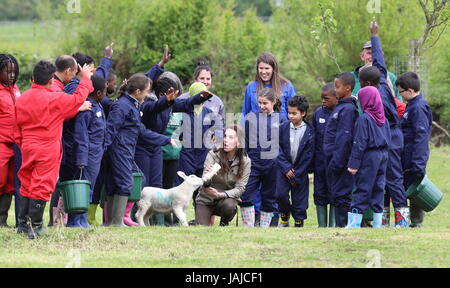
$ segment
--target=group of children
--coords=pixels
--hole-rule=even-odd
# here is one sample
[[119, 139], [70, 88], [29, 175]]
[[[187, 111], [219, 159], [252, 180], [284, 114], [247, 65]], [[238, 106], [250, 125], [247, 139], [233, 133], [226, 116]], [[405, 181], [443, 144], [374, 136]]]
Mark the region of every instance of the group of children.
[[[111, 71], [112, 44], [105, 49], [105, 56], [95, 70], [93, 57], [80, 53], [58, 57], [55, 64], [42, 60], [34, 67], [32, 88], [21, 95], [16, 84], [20, 66], [12, 55], [0, 54], [0, 225], [4, 227], [15, 186], [15, 174], [21, 182], [19, 207], [17, 215], [18, 233], [26, 233], [31, 240], [43, 233], [43, 214], [46, 203], [53, 197], [53, 207], [61, 195], [54, 192], [58, 182], [83, 179], [91, 182], [89, 213], [68, 215], [67, 227], [89, 227], [96, 222], [95, 213], [102, 188], [106, 191], [104, 224], [112, 226], [135, 226], [130, 214], [134, 204], [128, 201], [133, 185], [133, 173], [144, 173], [144, 186], [163, 187], [163, 146], [182, 147], [179, 157], [179, 170], [202, 177], [204, 159], [209, 150], [220, 144], [224, 120], [204, 103], [214, 96], [203, 83], [196, 82], [191, 86], [188, 97], [177, 98], [182, 92], [181, 82], [174, 73], [164, 73], [164, 66], [170, 59], [166, 51], [161, 62], [155, 65], [145, 74], [135, 74], [123, 82], [115, 102], [105, 95], [115, 92], [115, 75]], [[403, 115], [386, 80], [387, 71], [378, 35], [378, 25], [371, 23], [373, 65], [358, 71], [361, 88], [356, 98], [351, 94], [356, 84], [353, 73], [342, 73], [321, 89], [322, 107], [316, 110], [311, 124], [306, 121], [309, 105], [305, 96], [295, 96], [295, 87], [280, 75], [275, 58], [268, 52], [258, 58], [256, 80], [247, 86], [241, 122], [245, 129], [247, 154], [251, 160], [251, 173], [240, 203], [244, 226], [255, 226], [256, 215], [260, 214], [259, 227], [270, 227], [275, 213], [280, 212], [282, 227], [288, 227], [291, 214], [295, 221], [295, 227], [303, 227], [307, 215], [309, 191], [309, 173], [314, 173], [314, 195], [319, 227], [361, 227], [363, 215], [370, 207], [373, 211], [373, 228], [382, 227], [385, 193], [394, 200], [396, 227], [409, 227], [409, 213], [405, 192], [409, 185], [423, 177], [429, 155], [428, 140], [431, 129], [431, 112], [426, 100], [421, 96], [419, 76], [411, 72], [401, 75], [396, 83], [400, 94], [408, 103]], [[183, 113], [183, 128], [179, 140], [163, 135], [176, 112]], [[14, 144], [20, 149], [22, 161], [18, 175], [15, 170]], [[172, 185], [180, 184], [181, 179], [174, 179]], [[148, 97], [153, 90], [154, 98]]]
[[[278, 67], [269, 61], [257, 66], [259, 77], [247, 87], [246, 96], [257, 86], [258, 78], [263, 84], [256, 89], [259, 112], [251, 112], [251, 101], [244, 101], [243, 113], [245, 117], [247, 150], [252, 162], [251, 174], [246, 191], [242, 197], [241, 209], [245, 226], [254, 226], [256, 202], [261, 201], [260, 227], [269, 227], [276, 209], [280, 213], [281, 219], [280, 227], [287, 227], [292, 213], [296, 227], [302, 227], [307, 216], [309, 184], [308, 173], [314, 173], [314, 199], [319, 227], [339, 227], [356, 228], [371, 224], [363, 220], [363, 216], [370, 208], [373, 213], [373, 228], [389, 227], [389, 199], [393, 202], [395, 214], [395, 227], [416, 227], [422, 224], [424, 212], [411, 201], [411, 220], [405, 192], [412, 183], [422, 180], [425, 175], [429, 152], [428, 140], [431, 132], [432, 116], [429, 106], [420, 93], [420, 80], [416, 73], [408, 72], [400, 76], [395, 83], [406, 104], [396, 101], [395, 95], [387, 80], [387, 70], [378, 36], [378, 25], [374, 20], [371, 25], [372, 64], [359, 71], [360, 90], [357, 95], [351, 95], [356, 83], [353, 73], [344, 73], [337, 75], [333, 83], [326, 84], [321, 90], [322, 106], [314, 112], [312, 126], [304, 119], [308, 111], [308, 103], [303, 96], [287, 97], [285, 109], [281, 109], [284, 97], [274, 96], [273, 81], [262, 81], [266, 65], [273, 72], [272, 79], [276, 77]], [[268, 141], [280, 148], [275, 155], [270, 156], [270, 148], [261, 144]], [[284, 90], [292, 84], [284, 80]], [[282, 112], [287, 111], [287, 120]]]

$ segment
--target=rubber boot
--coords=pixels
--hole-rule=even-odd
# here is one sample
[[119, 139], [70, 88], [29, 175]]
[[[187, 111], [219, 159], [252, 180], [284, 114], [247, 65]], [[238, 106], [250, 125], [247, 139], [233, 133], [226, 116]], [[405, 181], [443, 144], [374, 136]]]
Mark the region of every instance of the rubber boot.
[[105, 203], [106, 213], [105, 222], [105, 226], [109, 226], [111, 225], [112, 217], [113, 210], [112, 209], [114, 201], [114, 196], [109, 196], [108, 195], [107, 200]]
[[336, 227], [336, 211], [335, 206], [334, 206], [330, 204], [329, 207], [329, 212], [328, 227]]
[[164, 226], [164, 214], [153, 214], [152, 217], [152, 221], [153, 225], [158, 226]]
[[128, 227], [124, 224], [123, 220], [124, 220], [125, 211], [128, 201], [128, 196], [125, 196], [115, 195], [113, 200], [112, 211], [112, 217], [110, 226], [119, 227]]
[[271, 221], [273, 216], [273, 213], [271, 212], [267, 212], [261, 211], [260, 215], [260, 227], [263, 228], [269, 228], [270, 226]]
[[81, 228], [83, 227], [81, 221], [80, 217], [81, 218], [80, 214], [69, 213], [67, 227], [72, 228]]
[[23, 233], [28, 234], [29, 228], [30, 230], [29, 222], [29, 218], [28, 214], [29, 210], [29, 204], [30, 198], [25, 197], [21, 196], [20, 198], [19, 205], [18, 224], [18, 228], [17, 233], [19, 234]]
[[279, 224], [279, 227], [286, 228], [284, 227], [289, 227], [289, 223], [290, 213], [281, 213], [280, 215], [281, 220]]
[[128, 226], [139, 226], [139, 224], [133, 221], [130, 216], [130, 213], [132, 209], [135, 204], [135, 202], [128, 202], [126, 206], [124, 217], [124, 224]]
[[361, 223], [363, 219], [363, 214], [357, 213], [354, 212], [358, 212], [357, 209], [353, 209], [353, 212], [348, 212], [348, 222], [346, 227], [344, 228], [346, 229], [357, 228], [361, 228]]
[[260, 213], [256, 214], [255, 215], [255, 222], [254, 227], [260, 227], [260, 223], [261, 215]]
[[8, 212], [11, 205], [12, 199], [13, 194], [3, 194], [1, 195], [0, 196], [0, 227], [9, 227], [7, 224]]
[[383, 213], [373, 213], [373, 222], [372, 224], [374, 229], [382, 228], [383, 227], [382, 223]]
[[88, 223], [93, 226], [99, 226], [99, 224], [96, 220], [96, 212], [98, 205], [99, 204], [90, 204], [88, 211]]
[[255, 208], [254, 206], [251, 206], [247, 207], [242, 207], [240, 208], [242, 217], [243, 225], [247, 227], [254, 227], [255, 225]]
[[336, 227], [345, 228], [348, 222], [348, 207], [344, 206], [340, 206], [342, 207], [336, 207]]
[[79, 217], [79, 223], [82, 228], [92, 228], [92, 227], [88, 222], [88, 213], [86, 212], [87, 213], [80, 214]]
[[270, 223], [270, 227], [278, 227], [280, 218], [280, 216], [281, 215], [277, 214], [274, 213]]
[[423, 210], [416, 204], [412, 201], [410, 203], [410, 223], [411, 221], [410, 227], [413, 228], [419, 228], [421, 227], [424, 220], [425, 215], [425, 211]]
[[318, 226], [319, 228], [323, 228], [328, 226], [327, 223], [327, 217], [328, 219], [327, 210], [327, 206], [316, 206], [317, 216]]
[[409, 207], [403, 207], [399, 208], [395, 208], [394, 210], [395, 216], [395, 227], [398, 228], [408, 228], [410, 224], [409, 225], [410, 219], [410, 211]]
[[28, 237], [29, 239], [33, 239], [37, 238], [46, 233], [45, 229], [43, 227], [43, 216], [46, 203], [45, 201], [30, 198], [29, 205], [29, 209], [28, 213], [30, 220], [31, 223], [30, 228], [28, 231]]
[[388, 228], [390, 225], [390, 206], [388, 206], [383, 208], [383, 214], [382, 223], [383, 227], [384, 227]]

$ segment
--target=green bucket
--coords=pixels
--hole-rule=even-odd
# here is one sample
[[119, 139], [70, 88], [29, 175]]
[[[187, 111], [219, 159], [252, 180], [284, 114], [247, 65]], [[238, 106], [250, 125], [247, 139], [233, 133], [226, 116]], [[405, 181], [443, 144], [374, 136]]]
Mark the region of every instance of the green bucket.
[[130, 195], [128, 201], [131, 202], [136, 202], [140, 200], [141, 195], [142, 185], [144, 174], [140, 173], [133, 173], [133, 187]]
[[427, 212], [434, 210], [442, 200], [443, 196], [442, 192], [431, 182], [429, 178], [425, 175], [423, 178], [418, 180], [410, 186], [406, 192], [408, 198], [416, 204], [422, 209]]
[[61, 183], [61, 190], [64, 204], [64, 208], [66, 213], [80, 214], [87, 212], [89, 207], [90, 199], [90, 188], [91, 182], [86, 180], [75, 180], [71, 181], [66, 181]]

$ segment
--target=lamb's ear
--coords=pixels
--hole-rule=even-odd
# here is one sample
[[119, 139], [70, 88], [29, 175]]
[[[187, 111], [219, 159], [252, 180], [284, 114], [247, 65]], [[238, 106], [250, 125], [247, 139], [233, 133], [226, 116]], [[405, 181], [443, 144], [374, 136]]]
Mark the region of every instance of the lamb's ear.
[[181, 178], [185, 180], [187, 177], [184, 172], [180, 171], [177, 172], [177, 173]]

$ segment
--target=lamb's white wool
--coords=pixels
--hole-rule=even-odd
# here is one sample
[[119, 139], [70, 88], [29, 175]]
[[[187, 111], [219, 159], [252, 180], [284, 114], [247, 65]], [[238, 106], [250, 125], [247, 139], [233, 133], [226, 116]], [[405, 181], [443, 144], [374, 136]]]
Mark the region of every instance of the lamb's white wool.
[[137, 203], [139, 208], [136, 214], [136, 217], [140, 226], [149, 226], [149, 219], [152, 214], [165, 214], [173, 212], [177, 216], [182, 226], [188, 226], [185, 213], [184, 211], [188, 205], [194, 191], [203, 185], [207, 181], [211, 179], [222, 167], [217, 163], [212, 166], [211, 171], [205, 174], [203, 178], [200, 178], [194, 175], [186, 176], [184, 172], [178, 171], [177, 174], [185, 181], [180, 185], [171, 189], [165, 189], [153, 187], [145, 187], [142, 191], [140, 201]]

